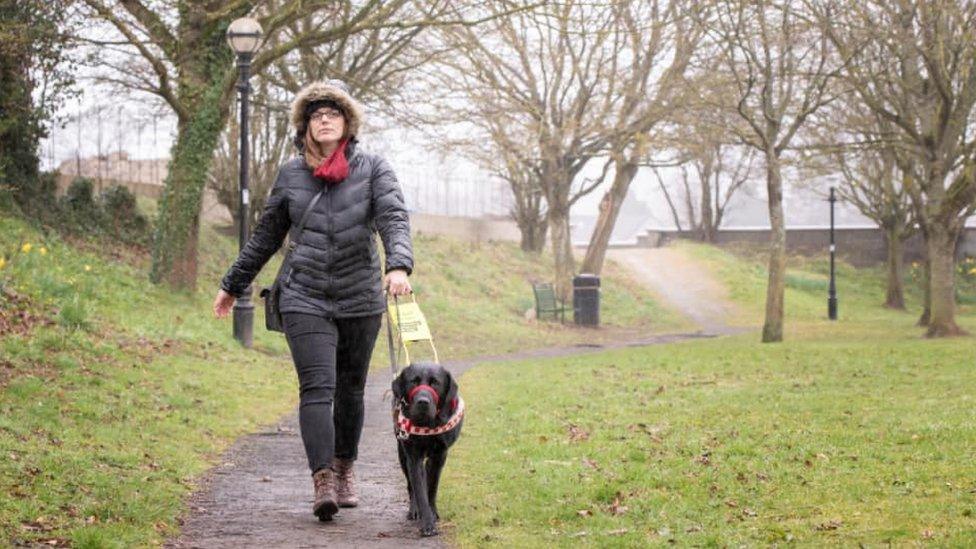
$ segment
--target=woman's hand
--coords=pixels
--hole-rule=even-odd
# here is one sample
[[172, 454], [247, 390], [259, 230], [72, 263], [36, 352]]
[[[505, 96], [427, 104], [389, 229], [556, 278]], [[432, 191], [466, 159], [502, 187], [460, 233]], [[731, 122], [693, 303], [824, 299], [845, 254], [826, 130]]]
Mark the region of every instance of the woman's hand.
[[231, 310], [236, 300], [236, 298], [221, 288], [218, 292], [213, 305], [213, 311], [216, 318], [223, 318], [227, 316]]
[[384, 280], [384, 287], [390, 295], [396, 296], [409, 294], [413, 291], [408, 280], [408, 276], [405, 270], [395, 269], [387, 273]]

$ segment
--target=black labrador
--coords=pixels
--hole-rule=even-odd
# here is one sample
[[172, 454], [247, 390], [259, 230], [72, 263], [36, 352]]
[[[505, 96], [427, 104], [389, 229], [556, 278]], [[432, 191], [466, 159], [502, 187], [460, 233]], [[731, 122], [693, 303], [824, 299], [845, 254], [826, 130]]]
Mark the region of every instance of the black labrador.
[[436, 522], [439, 518], [436, 501], [439, 479], [449, 448], [459, 437], [463, 420], [463, 404], [458, 395], [458, 386], [449, 371], [439, 365], [420, 363], [411, 365], [402, 370], [392, 384], [394, 407], [393, 415], [398, 442], [398, 452], [400, 464], [407, 481], [410, 503], [408, 520], [421, 520], [420, 532], [423, 537], [437, 535]]

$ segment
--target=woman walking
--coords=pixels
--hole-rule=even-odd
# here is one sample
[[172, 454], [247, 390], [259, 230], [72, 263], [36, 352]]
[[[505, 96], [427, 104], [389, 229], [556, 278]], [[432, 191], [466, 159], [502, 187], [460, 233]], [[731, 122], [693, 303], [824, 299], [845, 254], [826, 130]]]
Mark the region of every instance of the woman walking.
[[[332, 80], [314, 83], [301, 90], [292, 104], [291, 117], [299, 156], [286, 162], [280, 169], [259, 222], [239, 256], [224, 277], [213, 306], [216, 317], [226, 317], [236, 298], [243, 294], [267, 260], [279, 249], [285, 236], [296, 229], [305, 210], [318, 193], [322, 194], [309, 212], [302, 234], [290, 234], [290, 242], [298, 244], [291, 252], [279, 299], [284, 329], [297, 372], [300, 390], [299, 423], [315, 492], [313, 512], [321, 520], [330, 520], [339, 508], [358, 505], [353, 472], [364, 416], [363, 395], [370, 359], [385, 308], [384, 287], [393, 295], [403, 295], [412, 291], [407, 276], [412, 272], [413, 260], [408, 217], [399, 185], [389, 164], [379, 156], [357, 151], [357, 135], [363, 119], [363, 109], [350, 95], [344, 83]], [[385, 252], [385, 276], [381, 276], [375, 233], [379, 232]]]

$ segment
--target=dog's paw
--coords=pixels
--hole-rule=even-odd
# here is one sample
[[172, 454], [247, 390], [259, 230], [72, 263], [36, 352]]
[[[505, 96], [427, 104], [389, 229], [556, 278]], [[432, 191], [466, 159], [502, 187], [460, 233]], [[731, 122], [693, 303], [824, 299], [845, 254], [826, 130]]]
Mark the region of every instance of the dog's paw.
[[435, 536], [439, 534], [438, 530], [434, 524], [428, 524], [430, 525], [425, 525], [420, 528], [420, 532], [421, 536], [426, 537]]

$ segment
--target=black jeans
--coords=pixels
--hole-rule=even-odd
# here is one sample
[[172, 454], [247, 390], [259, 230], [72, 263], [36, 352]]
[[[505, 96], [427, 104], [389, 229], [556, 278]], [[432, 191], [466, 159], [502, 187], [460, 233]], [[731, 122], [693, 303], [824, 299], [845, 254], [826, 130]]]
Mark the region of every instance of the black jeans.
[[296, 313], [282, 313], [283, 325], [298, 376], [300, 389], [299, 419], [301, 434], [312, 473], [331, 465], [334, 457], [355, 460], [364, 419], [364, 389], [371, 356], [381, 323], [381, 315], [343, 319], [329, 319], [316, 315]]

